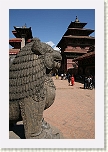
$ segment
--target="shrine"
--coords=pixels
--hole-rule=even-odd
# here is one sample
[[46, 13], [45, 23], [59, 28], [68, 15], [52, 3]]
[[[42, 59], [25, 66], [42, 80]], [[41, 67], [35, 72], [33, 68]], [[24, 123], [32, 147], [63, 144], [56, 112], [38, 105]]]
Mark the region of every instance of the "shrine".
[[62, 57], [62, 62], [61, 66], [60, 73], [65, 73], [70, 72], [70, 73], [75, 75], [78, 74], [78, 65], [76, 61], [74, 59], [86, 54], [89, 50], [90, 52], [90, 47], [95, 45], [95, 37], [89, 36], [90, 34], [94, 32], [95, 31], [91, 29], [87, 29], [83, 27], [88, 23], [82, 23], [79, 21], [77, 15], [76, 18], [74, 22], [71, 22], [66, 31], [57, 45], [58, 48], [60, 48]]
[[14, 30], [12, 31], [13, 35], [17, 38], [13, 38], [9, 39], [9, 44], [14, 48], [10, 48], [9, 51], [9, 58], [10, 64], [23, 46], [24, 47], [27, 43], [29, 43], [33, 37], [32, 36], [32, 32], [31, 27], [27, 28], [25, 24], [24, 26], [20, 27], [14, 26]]

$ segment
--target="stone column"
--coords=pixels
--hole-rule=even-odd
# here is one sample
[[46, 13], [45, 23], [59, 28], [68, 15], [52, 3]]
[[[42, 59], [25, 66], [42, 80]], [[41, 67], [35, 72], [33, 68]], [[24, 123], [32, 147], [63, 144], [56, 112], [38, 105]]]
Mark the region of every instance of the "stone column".
[[22, 37], [21, 48], [25, 46], [25, 35], [22, 35]]

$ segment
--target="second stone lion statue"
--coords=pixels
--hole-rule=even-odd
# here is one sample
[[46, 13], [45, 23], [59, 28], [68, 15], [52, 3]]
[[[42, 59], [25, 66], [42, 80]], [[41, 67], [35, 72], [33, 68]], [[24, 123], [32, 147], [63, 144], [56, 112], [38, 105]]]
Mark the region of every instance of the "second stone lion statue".
[[[9, 72], [9, 122], [10, 124], [14, 122], [16, 122], [22, 119], [23, 121], [25, 133], [25, 138], [29, 139], [33, 138], [38, 139], [45, 139], [56, 138], [47, 131], [46, 132], [45, 125], [46, 125], [44, 121], [43, 120], [43, 111], [48, 108], [53, 104], [55, 97], [55, 86], [52, 79], [51, 71], [55, 68], [60, 68], [60, 66], [61, 56], [59, 52], [54, 50], [54, 49], [45, 43], [41, 42], [38, 38], [33, 38], [31, 42], [25, 45], [17, 55], [10, 67]], [[56, 137], [59, 138], [59, 136]]]

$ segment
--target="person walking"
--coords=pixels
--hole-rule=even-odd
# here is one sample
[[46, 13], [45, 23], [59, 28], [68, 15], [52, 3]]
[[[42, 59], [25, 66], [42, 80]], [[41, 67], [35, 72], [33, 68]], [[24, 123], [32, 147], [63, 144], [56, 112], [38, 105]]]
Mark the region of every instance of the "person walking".
[[75, 80], [73, 75], [72, 73], [71, 81], [72, 87], [74, 84]]
[[93, 76], [91, 74], [90, 79], [90, 89], [93, 89]]
[[58, 79], [59, 78], [57, 73], [56, 75], [56, 79]]
[[67, 78], [66, 73], [64, 73], [64, 80], [68, 79]]
[[61, 73], [61, 80], [63, 80], [64, 75], [65, 74]]
[[69, 73], [67, 77], [68, 79], [68, 83], [70, 87], [71, 74]]
[[87, 80], [88, 80], [88, 85], [87, 83], [88, 90], [90, 87], [90, 75]]
[[88, 79], [87, 81], [87, 76], [85, 76], [84, 79], [84, 89], [88, 88], [87, 87], [87, 85]]

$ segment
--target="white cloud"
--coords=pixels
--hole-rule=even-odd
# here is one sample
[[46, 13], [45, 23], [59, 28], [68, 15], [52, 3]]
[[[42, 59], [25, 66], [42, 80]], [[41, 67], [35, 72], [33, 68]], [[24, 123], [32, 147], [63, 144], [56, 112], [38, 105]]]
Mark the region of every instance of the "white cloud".
[[59, 51], [61, 50], [59, 48], [55, 46], [53, 49]]
[[51, 41], [45, 43], [49, 45], [50, 45], [52, 48], [55, 44]]
[[55, 50], [59, 51], [61, 50], [57, 47], [55, 45], [52, 41], [49, 41], [45, 43], [49, 45]]

